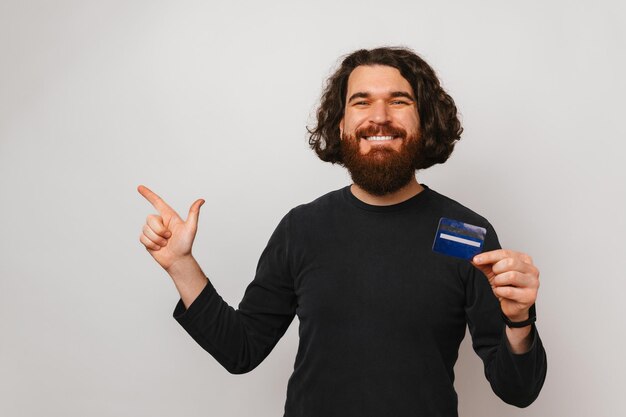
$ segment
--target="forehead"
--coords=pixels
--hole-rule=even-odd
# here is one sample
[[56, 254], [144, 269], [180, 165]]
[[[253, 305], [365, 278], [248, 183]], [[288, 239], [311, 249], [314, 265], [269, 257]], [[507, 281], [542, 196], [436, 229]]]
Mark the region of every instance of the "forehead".
[[408, 81], [403, 77], [398, 69], [393, 67], [382, 65], [357, 66], [351, 73], [348, 79], [347, 94], [348, 97], [357, 92], [365, 92], [374, 95], [384, 95], [393, 92], [402, 91], [409, 92], [414, 98], [414, 93], [412, 88]]

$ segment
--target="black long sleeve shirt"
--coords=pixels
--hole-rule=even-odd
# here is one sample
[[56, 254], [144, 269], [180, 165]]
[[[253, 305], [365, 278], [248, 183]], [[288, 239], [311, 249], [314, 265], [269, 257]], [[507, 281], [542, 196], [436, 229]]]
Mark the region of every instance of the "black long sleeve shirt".
[[237, 310], [228, 305], [209, 282], [187, 310], [180, 300], [172, 313], [186, 331], [228, 371], [237, 374], [249, 372], [263, 361], [286, 331], [296, 314], [300, 320], [299, 345], [292, 374], [288, 382], [284, 417], [457, 416], [457, 395], [454, 389], [454, 366], [467, 324], [470, 331], [474, 349], [484, 363], [485, 375], [496, 395], [506, 402], [523, 408], [536, 400], [545, 378], [547, 365], [545, 352], [535, 325], [532, 326], [532, 347], [526, 354], [513, 354], [508, 345], [498, 303], [485, 276], [467, 261], [434, 253], [431, 248], [440, 217], [447, 217], [487, 228], [484, 251], [501, 248], [496, 233], [487, 220], [467, 208], [427, 187], [409, 200], [389, 206], [373, 206], [358, 200], [347, 186], [290, 210], [280, 221], [260, 257], [254, 279], [248, 286]]

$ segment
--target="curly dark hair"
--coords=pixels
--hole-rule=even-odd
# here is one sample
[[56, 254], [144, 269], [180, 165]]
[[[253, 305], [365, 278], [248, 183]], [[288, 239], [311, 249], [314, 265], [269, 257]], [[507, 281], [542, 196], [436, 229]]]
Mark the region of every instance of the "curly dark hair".
[[434, 71], [423, 59], [410, 49], [405, 47], [382, 47], [370, 50], [362, 49], [345, 56], [340, 67], [327, 81], [317, 113], [317, 125], [311, 129], [307, 127], [309, 135], [309, 145], [323, 161], [343, 165], [340, 143], [341, 139], [339, 126], [344, 113], [348, 81], [351, 72], [357, 67], [363, 65], [383, 65], [396, 68], [412, 87], [417, 100], [417, 106], [420, 123], [420, 137], [423, 153], [417, 163], [416, 169], [424, 169], [436, 164], [445, 162], [449, 157], [463, 130], [457, 114], [457, 109], [453, 100], [443, 89]]

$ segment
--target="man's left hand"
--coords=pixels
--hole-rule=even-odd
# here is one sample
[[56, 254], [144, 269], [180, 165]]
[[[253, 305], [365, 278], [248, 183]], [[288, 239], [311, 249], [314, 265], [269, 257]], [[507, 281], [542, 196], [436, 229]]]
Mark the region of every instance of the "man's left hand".
[[513, 322], [523, 321], [529, 318], [529, 308], [535, 303], [539, 286], [539, 271], [534, 265], [531, 257], [524, 253], [502, 249], [477, 254], [471, 262], [474, 266], [484, 273], [488, 280], [496, 297], [498, 298], [502, 312]]

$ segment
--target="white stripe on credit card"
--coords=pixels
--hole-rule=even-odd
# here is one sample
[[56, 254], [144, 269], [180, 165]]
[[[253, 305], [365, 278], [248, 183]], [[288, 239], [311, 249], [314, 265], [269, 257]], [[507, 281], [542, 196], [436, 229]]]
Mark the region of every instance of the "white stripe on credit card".
[[441, 238], [461, 243], [469, 245], [476, 247], [480, 247], [480, 243], [475, 241], [470, 240], [443, 233], [439, 233]]

